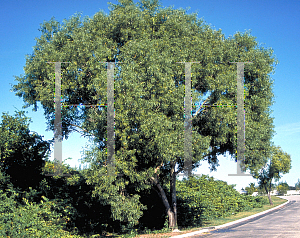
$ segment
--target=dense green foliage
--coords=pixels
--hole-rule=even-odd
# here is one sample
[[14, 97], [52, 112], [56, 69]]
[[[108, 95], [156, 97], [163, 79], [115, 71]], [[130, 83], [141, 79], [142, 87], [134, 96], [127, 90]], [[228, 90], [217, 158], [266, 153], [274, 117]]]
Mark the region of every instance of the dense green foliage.
[[253, 197], [249, 195], [242, 195], [235, 190], [232, 185], [227, 185], [227, 182], [216, 180], [212, 177], [203, 174], [201, 177], [191, 177], [187, 180], [177, 181], [178, 209], [178, 225], [185, 227], [191, 225], [189, 224], [201, 225], [203, 221], [210, 220], [216, 218], [225, 217], [231, 214], [249, 210], [256, 207], [262, 207], [262, 205], [269, 202], [263, 197]]
[[42, 179], [41, 172], [45, 162], [43, 158], [47, 156], [50, 148], [50, 141], [44, 141], [41, 136], [34, 132], [30, 132], [29, 127], [30, 119], [25, 116], [24, 112], [18, 111], [13, 117], [7, 113], [2, 113], [0, 125], [0, 170], [10, 176], [10, 179], [14, 186], [24, 190], [28, 189], [29, 187], [36, 188]]
[[[110, 205], [105, 205], [105, 202], [92, 197], [92, 192], [94, 188], [86, 183], [85, 175], [89, 170], [76, 171], [64, 165], [64, 172], [70, 173], [72, 177], [62, 177], [58, 178], [46, 177], [42, 182], [39, 190], [30, 189], [31, 192], [24, 193], [13, 189], [8, 177], [1, 174], [1, 188], [6, 184], [8, 188], [5, 193], [1, 192], [1, 220], [0, 225], [3, 230], [3, 234], [20, 237], [28, 237], [32, 236], [41, 237], [45, 236], [50, 237], [76, 237], [97, 234], [102, 234], [106, 232], [128, 233], [133, 229], [137, 229], [141, 231], [147, 229], [162, 229], [167, 221], [165, 214], [163, 205], [158, 195], [154, 190], [144, 191], [140, 193], [142, 204], [147, 205], [147, 209], [143, 215], [139, 220], [139, 224], [133, 227], [123, 222], [114, 221], [111, 216]], [[178, 223], [180, 227], [190, 226], [192, 223], [196, 226], [207, 220], [220, 217], [225, 217], [231, 214], [250, 209], [254, 207], [259, 207], [266, 202], [266, 198], [241, 195], [232, 187], [223, 182], [203, 175], [202, 177], [190, 177], [189, 180], [177, 181], [178, 185], [178, 212], [179, 216]], [[42, 173], [53, 173], [54, 163], [47, 160]], [[165, 185], [166, 192], [169, 186]], [[168, 199], [171, 193], [167, 192]]]
[[[42, 199], [37, 203], [28, 201], [27, 197], [32, 200], [31, 194], [27, 193], [23, 198], [7, 179], [6, 176], [1, 173], [0, 204], [0, 237], [22, 237], [26, 238], [37, 237], [80, 237], [78, 236], [74, 236], [65, 230], [67, 217], [63, 217], [62, 214], [55, 212], [54, 208], [58, 205], [54, 202], [42, 196]], [[3, 189], [5, 184], [7, 185], [7, 189]], [[36, 191], [32, 191], [34, 194]]]
[[[122, 224], [117, 221], [112, 220], [111, 215], [110, 206], [106, 204], [105, 200], [100, 200], [92, 196], [92, 192], [95, 188], [91, 185], [88, 186], [85, 175], [88, 171], [82, 170], [74, 170], [68, 165], [63, 165], [63, 172], [66, 173], [71, 174], [71, 177], [46, 177], [42, 182], [40, 188], [40, 194], [56, 202], [57, 206], [56, 211], [69, 218], [67, 225], [69, 231], [76, 229], [80, 235], [93, 233], [96, 231], [100, 233], [103, 231], [120, 231]], [[47, 160], [43, 173], [46, 174], [54, 172], [54, 163]]]

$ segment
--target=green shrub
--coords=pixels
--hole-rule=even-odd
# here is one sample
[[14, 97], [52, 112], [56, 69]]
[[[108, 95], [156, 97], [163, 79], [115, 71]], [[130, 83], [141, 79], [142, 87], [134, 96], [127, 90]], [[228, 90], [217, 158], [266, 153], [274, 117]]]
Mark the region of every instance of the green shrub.
[[283, 195], [286, 194], [289, 189], [289, 185], [285, 182], [280, 182], [282, 183], [279, 183], [277, 187], [277, 192], [278, 190], [279, 195]]
[[0, 192], [0, 237], [22, 237], [26, 238], [33, 237], [80, 237], [72, 235], [68, 232], [63, 230], [65, 227], [65, 218], [59, 214], [55, 212], [53, 212], [51, 208], [55, 206], [54, 202], [50, 202], [47, 198], [43, 197], [43, 199], [40, 204], [33, 203], [29, 203], [25, 197], [23, 200], [25, 205], [19, 205], [15, 200], [18, 195], [13, 189], [9, 189], [5, 194], [2, 189]]
[[205, 221], [217, 218], [229, 216], [233, 213], [250, 210], [257, 207], [262, 207], [263, 204], [267, 203], [266, 199], [259, 197], [253, 197], [249, 195], [242, 195], [237, 192], [232, 185], [227, 185], [227, 182], [215, 180], [207, 175], [203, 175], [200, 177], [191, 177], [182, 181], [177, 181], [178, 225], [186, 227], [192, 225], [201, 226], [202, 222]]

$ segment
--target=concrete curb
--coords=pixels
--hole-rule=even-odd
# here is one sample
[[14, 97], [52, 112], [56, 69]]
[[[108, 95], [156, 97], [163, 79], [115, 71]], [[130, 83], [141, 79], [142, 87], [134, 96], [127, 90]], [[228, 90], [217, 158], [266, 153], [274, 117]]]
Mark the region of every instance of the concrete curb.
[[251, 219], [262, 215], [268, 213], [272, 211], [280, 208], [284, 206], [290, 202], [287, 198], [281, 197], [280, 198], [288, 200], [288, 201], [280, 205], [270, 209], [244, 218], [231, 222], [225, 224], [210, 228], [205, 228], [198, 231], [193, 232], [180, 235], [172, 236], [170, 237], [175, 238], [181, 238], [188, 237], [203, 233], [213, 230], [215, 230], [230, 226], [246, 221]]

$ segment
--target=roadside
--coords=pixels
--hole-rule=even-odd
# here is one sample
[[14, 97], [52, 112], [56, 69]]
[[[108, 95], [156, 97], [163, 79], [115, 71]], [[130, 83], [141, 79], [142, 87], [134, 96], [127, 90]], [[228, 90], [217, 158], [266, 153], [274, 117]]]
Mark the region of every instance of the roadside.
[[[140, 234], [134, 237], [137, 238], [143, 238], [158, 237], [162, 238], [171, 237], [180, 237], [185, 234], [202, 230], [203, 230], [204, 233], [206, 230], [214, 229], [214, 227], [219, 226], [239, 220], [248, 217], [268, 210], [276, 207], [282, 204], [287, 202], [287, 198], [286, 197], [282, 197], [272, 196], [272, 200], [274, 204], [273, 206], [272, 206], [268, 204], [265, 205], [261, 208], [255, 208], [249, 211], [240, 212], [236, 214], [229, 216], [230, 217], [216, 219], [209, 221], [203, 223], [203, 226], [199, 227], [195, 227], [181, 228], [179, 227], [180, 232], [164, 232], [158, 233], [144, 234]], [[160, 231], [155, 231], [158, 232]]]

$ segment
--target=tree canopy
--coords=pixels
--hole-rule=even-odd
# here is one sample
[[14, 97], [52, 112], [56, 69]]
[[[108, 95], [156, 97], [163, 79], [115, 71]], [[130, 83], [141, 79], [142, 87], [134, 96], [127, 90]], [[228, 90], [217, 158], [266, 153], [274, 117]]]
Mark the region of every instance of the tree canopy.
[[[26, 107], [33, 106], [36, 111], [39, 102], [43, 107], [49, 128], [54, 129], [54, 111], [53, 97], [54, 91], [53, 80], [54, 67], [46, 62], [71, 62], [62, 66], [62, 103], [67, 104], [106, 104], [107, 68], [103, 62], [122, 62], [117, 65], [114, 85], [115, 105], [115, 150], [116, 172], [115, 177], [100, 176], [107, 172], [106, 159], [106, 108], [84, 107], [62, 107], [62, 128], [65, 139], [70, 132], [80, 128], [86, 136], [91, 136], [94, 140], [94, 148], [87, 152], [86, 161], [92, 162], [88, 182], [97, 184], [94, 194], [106, 199], [111, 206], [114, 218], [135, 224], [146, 207], [142, 205], [136, 192], [156, 186], [169, 216], [176, 212], [176, 175], [184, 169], [184, 88], [185, 76], [184, 66], [176, 62], [201, 62], [192, 64], [193, 135], [193, 168], [199, 167], [201, 160], [206, 159], [214, 170], [218, 164], [217, 156], [229, 152], [236, 160], [236, 108], [223, 106], [215, 107], [204, 107], [202, 103], [224, 105], [236, 105], [236, 65], [229, 62], [254, 62], [245, 66], [245, 95], [246, 139], [245, 166], [253, 172], [258, 171], [269, 157], [271, 146], [271, 138], [274, 133], [270, 107], [273, 103], [272, 80], [269, 74], [273, 72], [276, 61], [272, 50], [261, 48], [250, 33], [236, 33], [233, 37], [225, 38], [221, 31], [214, 30], [194, 14], [189, 15], [183, 10], [175, 10], [171, 8], [161, 8], [158, 1], [141, 0], [137, 5], [131, 0], [119, 0], [119, 4], [111, 4], [109, 16], [100, 11], [91, 18], [80, 19], [80, 15], [75, 15], [61, 24], [53, 18], [40, 26], [41, 35], [37, 40], [33, 53], [27, 56], [24, 76], [16, 77], [17, 84], [13, 86], [16, 95], [22, 97]], [[171, 181], [172, 198], [167, 198], [161, 185]]]

